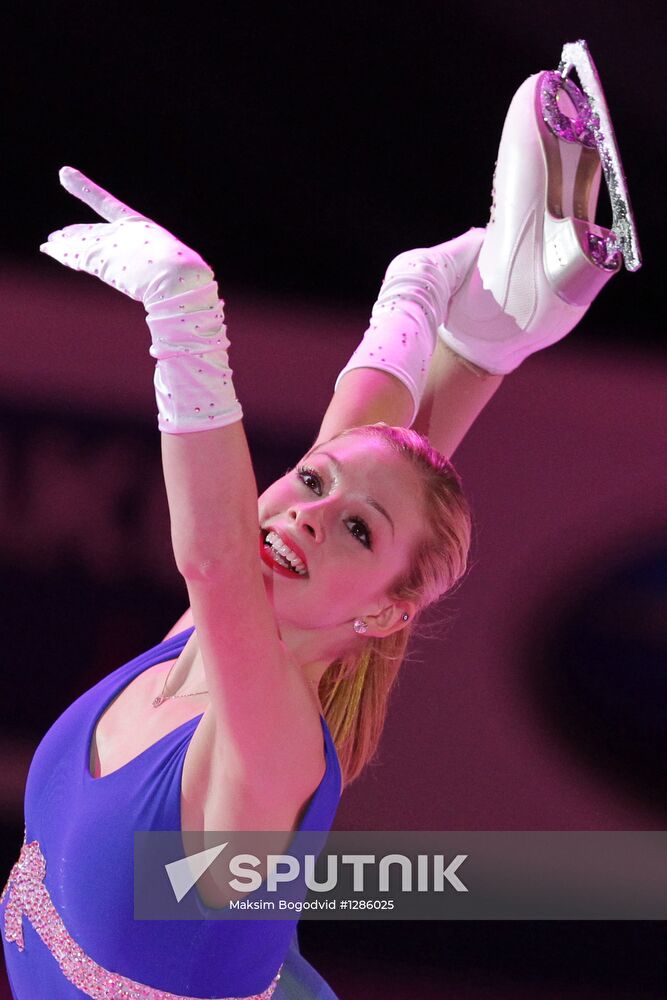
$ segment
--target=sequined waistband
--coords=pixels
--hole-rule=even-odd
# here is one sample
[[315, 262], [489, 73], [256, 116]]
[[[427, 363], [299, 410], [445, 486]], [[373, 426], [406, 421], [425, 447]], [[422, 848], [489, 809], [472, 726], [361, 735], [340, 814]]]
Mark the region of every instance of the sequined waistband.
[[[38, 841], [23, 844], [18, 861], [14, 865], [0, 897], [0, 903], [9, 891], [4, 921], [4, 934], [7, 942], [15, 942], [20, 951], [24, 950], [22, 919], [25, 915], [41, 939], [57, 961], [65, 977], [86, 995], [97, 1000], [199, 1000], [162, 990], [137, 982], [103, 967], [90, 958], [69, 934], [52, 901], [45, 885], [46, 863]], [[280, 969], [269, 986], [261, 993], [242, 998], [219, 998], [219, 1000], [269, 1000], [277, 987], [280, 976]]]

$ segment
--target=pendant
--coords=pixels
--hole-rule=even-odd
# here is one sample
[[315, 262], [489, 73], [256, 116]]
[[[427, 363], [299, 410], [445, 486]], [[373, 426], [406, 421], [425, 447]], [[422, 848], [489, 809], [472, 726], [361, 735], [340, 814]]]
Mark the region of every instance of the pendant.
[[152, 703], [153, 707], [158, 707], [162, 702], [164, 700], [161, 695], [158, 695], [153, 701]]

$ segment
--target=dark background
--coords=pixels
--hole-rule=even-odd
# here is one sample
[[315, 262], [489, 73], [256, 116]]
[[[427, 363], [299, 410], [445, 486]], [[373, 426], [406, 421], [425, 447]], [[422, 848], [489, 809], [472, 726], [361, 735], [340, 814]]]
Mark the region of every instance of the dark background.
[[[319, 303], [371, 304], [389, 258], [407, 247], [438, 243], [487, 219], [496, 148], [510, 96], [529, 73], [557, 66], [562, 43], [584, 36], [591, 45], [609, 100], [629, 182], [645, 263], [639, 274], [616, 277], [595, 306], [595, 320], [585, 335], [603, 349], [634, 347], [662, 354], [664, 119], [664, 19], [662, 3], [528, 3], [492, 1], [466, 4], [220, 4], [214, 14], [197, 5], [81, 3], [26, 5], [10, 14], [4, 52], [4, 259], [46, 276], [56, 267], [36, 250], [49, 231], [82, 219], [82, 209], [58, 188], [57, 169], [70, 163], [199, 249], [226, 287]], [[446, 996], [445, 977], [470, 985], [465, 997], [658, 997], [666, 994], [662, 925], [503, 924], [450, 925], [330, 924], [303, 922], [303, 951], [336, 987], [342, 970], [395, 967], [411, 1000], [409, 967], [430, 970], [428, 996]], [[94, 591], [75, 561], [66, 568], [68, 606], [81, 608], [78, 634], [67, 633], [61, 655], [89, 664], [53, 697], [20, 702], [8, 728], [36, 739], [78, 691], [122, 662], [121, 657], [156, 640], [182, 608], [182, 587], [148, 586], [145, 579], [98, 582]], [[11, 632], [36, 645], [43, 637], [31, 630], [35, 604], [41, 608], [44, 635], [57, 630], [64, 611], [50, 580], [14, 564], [3, 569], [3, 591], [30, 595], [11, 604]], [[20, 442], [25, 414], [10, 407], [4, 421]], [[278, 463], [303, 441], [272, 448], [272, 461]], [[29, 418], [53, 425], [54, 413], [27, 410]], [[14, 829], [8, 824], [7, 867], [15, 856]], [[149, 449], [149, 438], [130, 427], [122, 432]], [[266, 481], [283, 470], [259, 459]], [[32, 658], [31, 691], [39, 687], [37, 652]], [[88, 442], [107, 430], [85, 427]], [[131, 496], [124, 516], [132, 526]]]
[[54, 196], [58, 167], [71, 163], [196, 247], [225, 281], [281, 294], [372, 303], [389, 257], [408, 247], [435, 244], [487, 220], [494, 162], [502, 124], [512, 94], [528, 74], [557, 66], [562, 42], [586, 37], [596, 59], [613, 113], [647, 263], [637, 276], [616, 282], [597, 307], [603, 337], [639, 341], [656, 337], [661, 295], [661, 185], [664, 175], [664, 5], [657, 3], [591, 2], [536, 4], [491, 0], [481, 3], [260, 4], [224, 2], [212, 13], [178, 4], [75, 3], [26, 5], [10, 14], [4, 104], [9, 123], [4, 150], [8, 175], [4, 212], [5, 252], [35, 262], [35, 248], [48, 232], [82, 216], [68, 195]]

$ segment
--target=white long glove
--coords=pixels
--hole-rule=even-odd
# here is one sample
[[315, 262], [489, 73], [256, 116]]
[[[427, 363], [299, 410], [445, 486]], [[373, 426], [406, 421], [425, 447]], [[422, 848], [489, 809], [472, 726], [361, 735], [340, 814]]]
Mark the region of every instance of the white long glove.
[[242, 419], [242, 411], [234, 391], [227, 353], [228, 346], [223, 309], [212, 270], [200, 256], [150, 219], [128, 207], [73, 167], [62, 167], [59, 176], [64, 188], [96, 211], [107, 222], [72, 225], [51, 234], [40, 250], [66, 266], [93, 275], [131, 298], [143, 302], [152, 339], [151, 354], [157, 361], [154, 381], [160, 430], [169, 433], [188, 433], [224, 426]]
[[484, 230], [473, 228], [457, 238], [436, 246], [405, 251], [392, 260], [387, 269], [378, 298], [373, 307], [369, 326], [360, 344], [338, 376], [335, 384], [336, 390], [346, 372], [359, 368], [376, 368], [389, 372], [401, 381], [411, 394], [413, 405], [412, 423], [416, 417], [427, 380], [429, 363], [437, 342], [437, 331], [448, 314], [450, 302], [460, 286], [477, 255], [484, 236]]

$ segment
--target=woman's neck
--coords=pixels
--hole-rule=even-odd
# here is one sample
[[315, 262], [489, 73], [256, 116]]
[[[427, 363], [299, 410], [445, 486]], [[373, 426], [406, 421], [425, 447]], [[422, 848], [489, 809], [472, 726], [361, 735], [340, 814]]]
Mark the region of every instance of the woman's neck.
[[[289, 626], [281, 626], [280, 631], [280, 642], [289, 662], [300, 674], [312, 692], [318, 706], [319, 702], [318, 688], [323, 674], [336, 657], [335, 653], [322, 655], [322, 637], [317, 633], [307, 630], [294, 629]], [[169, 693], [185, 693], [192, 691], [204, 690], [207, 686], [206, 676], [196, 631], [190, 636], [173, 667], [169, 682]]]

